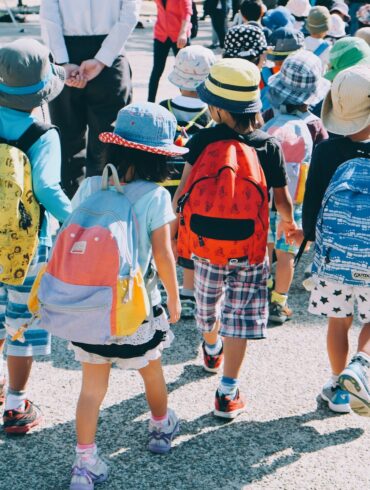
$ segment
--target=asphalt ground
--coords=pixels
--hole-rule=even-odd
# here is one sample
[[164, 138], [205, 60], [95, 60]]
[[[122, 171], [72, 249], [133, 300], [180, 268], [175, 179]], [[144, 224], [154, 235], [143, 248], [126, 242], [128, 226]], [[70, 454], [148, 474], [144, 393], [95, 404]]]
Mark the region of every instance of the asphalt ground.
[[[181, 430], [168, 457], [149, 454], [145, 448], [149, 413], [140, 376], [135, 372], [112, 369], [109, 391], [102, 407], [97, 440], [102, 455], [108, 460], [111, 470], [109, 481], [101, 486], [101, 490], [207, 490], [211, 488], [229, 489], [334, 490], [364, 490], [370, 488], [369, 457], [370, 453], [369, 420], [352, 414], [338, 415], [331, 413], [317, 395], [330, 375], [325, 346], [325, 320], [307, 314], [308, 294], [301, 285], [306, 256], [299, 268], [291, 290], [290, 303], [294, 311], [294, 319], [283, 326], [270, 328], [267, 340], [250, 342], [239, 388], [246, 394], [248, 402], [247, 410], [232, 422], [226, 423], [212, 417], [213, 399], [219, 376], [206, 373], [202, 368], [200, 349], [201, 341], [194, 320], [182, 321], [172, 328], [177, 338], [162, 358], [170, 395], [169, 402], [181, 419]], [[54, 339], [52, 357], [35, 361], [29, 385], [29, 396], [42, 410], [44, 417], [42, 425], [24, 437], [9, 437], [0, 431], [0, 490], [56, 490], [68, 488], [75, 443], [74, 413], [80, 387], [81, 373], [64, 341]], [[128, 44], [128, 55], [132, 66], [136, 101], [144, 101], [152, 62], [151, 28], [148, 21], [145, 29], [135, 31]], [[0, 24], [0, 44], [22, 35], [33, 37], [39, 36], [39, 25], [34, 22], [26, 24], [26, 32], [21, 34], [12, 25]], [[157, 100], [175, 95], [177, 90], [163, 77]], [[199, 42], [206, 45], [210, 39], [209, 21], [201, 24]], [[350, 334], [351, 352], [355, 352], [360, 325], [356, 323]], [[172, 55], [167, 62], [167, 73], [173, 61]]]

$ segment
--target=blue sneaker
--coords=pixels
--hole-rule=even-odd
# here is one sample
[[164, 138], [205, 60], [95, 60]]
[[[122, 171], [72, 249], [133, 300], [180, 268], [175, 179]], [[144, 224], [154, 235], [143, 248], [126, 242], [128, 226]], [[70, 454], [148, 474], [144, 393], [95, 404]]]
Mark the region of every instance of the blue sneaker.
[[94, 464], [87, 463], [83, 461], [81, 457], [77, 455], [72, 468], [71, 481], [70, 486], [70, 490], [94, 490], [94, 485], [97, 484], [102, 483], [107, 480], [108, 476], [108, 467], [106, 463], [100, 458], [96, 456]]
[[341, 374], [338, 381], [342, 389], [347, 390], [350, 394], [350, 405], [353, 411], [359, 415], [370, 417], [370, 391], [365, 369], [370, 367], [370, 363], [361, 356], [355, 356]]
[[333, 384], [332, 380], [329, 380], [322, 389], [321, 394], [321, 398], [328, 403], [329, 408], [333, 411], [339, 413], [351, 413], [350, 398], [349, 393], [341, 388], [338, 384], [334, 385]]
[[172, 440], [179, 431], [179, 421], [174, 411], [168, 408], [168, 424], [166, 427], [162, 424], [156, 424], [154, 421], [150, 420], [149, 425], [149, 433], [148, 450], [154, 453], [163, 454], [170, 452]]

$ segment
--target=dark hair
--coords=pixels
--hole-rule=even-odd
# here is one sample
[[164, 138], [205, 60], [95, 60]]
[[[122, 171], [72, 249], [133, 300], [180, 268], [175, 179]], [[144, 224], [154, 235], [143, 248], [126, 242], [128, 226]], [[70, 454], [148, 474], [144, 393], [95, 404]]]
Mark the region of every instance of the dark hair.
[[302, 104], [296, 105], [290, 104], [286, 104], [286, 112], [290, 114], [296, 112], [294, 111], [307, 112], [309, 107], [308, 104]]
[[249, 21], [257, 21], [263, 16], [262, 1], [260, 0], [246, 0], [241, 4], [240, 9], [241, 15], [247, 19]]
[[335, 2], [332, 0], [317, 0], [315, 6], [322, 6], [326, 7], [330, 11], [333, 6]]
[[233, 55], [229, 53], [225, 52], [224, 51], [223, 57], [224, 59], [231, 58], [237, 58], [246, 60], [251, 62], [257, 66], [259, 66], [258, 65], [260, 61], [260, 56], [257, 56], [243, 55], [243, 52], [242, 52], [237, 55]]
[[156, 182], [162, 182], [166, 180], [168, 176], [168, 169], [167, 164], [168, 156], [157, 154], [113, 144], [107, 144], [106, 155], [106, 161], [115, 165], [117, 169], [120, 178], [123, 179], [130, 167], [134, 167], [135, 173], [135, 178], [139, 178], [144, 180]]
[[229, 113], [235, 122], [235, 126], [234, 129], [238, 128], [243, 129], [244, 132], [252, 132], [257, 129], [261, 128], [264, 122], [262, 117], [259, 112], [255, 113], [242, 113], [244, 114], [236, 113]]

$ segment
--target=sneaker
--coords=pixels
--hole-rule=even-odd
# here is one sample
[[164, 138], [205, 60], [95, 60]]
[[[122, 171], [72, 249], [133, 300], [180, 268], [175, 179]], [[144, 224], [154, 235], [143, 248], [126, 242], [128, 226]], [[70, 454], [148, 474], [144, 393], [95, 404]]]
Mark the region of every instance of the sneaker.
[[232, 419], [245, 410], [246, 402], [245, 398], [238, 389], [235, 398], [231, 398], [230, 396], [218, 393], [220, 392], [216, 391], [214, 415], [221, 418]]
[[194, 318], [195, 317], [196, 309], [196, 302], [194, 297], [187, 296], [180, 293], [179, 297], [180, 297], [182, 311], [181, 309], [181, 318], [186, 319]]
[[6, 390], [5, 388], [6, 380], [4, 377], [0, 382], [0, 408], [5, 402], [5, 394]]
[[168, 426], [164, 428], [163, 424], [157, 424], [152, 420], [150, 420], [149, 425], [149, 431], [148, 450], [154, 453], [160, 454], [164, 454], [169, 452], [171, 448], [171, 444], [172, 440], [179, 431], [179, 421], [174, 411], [168, 408]]
[[270, 303], [269, 312], [269, 320], [273, 322], [278, 324], [282, 324], [291, 319], [293, 312], [288, 306], [287, 304], [284, 306], [279, 303], [275, 302]]
[[218, 372], [222, 364], [223, 360], [223, 347], [222, 347], [220, 352], [216, 355], [211, 355], [206, 352], [205, 346], [205, 342], [202, 343], [202, 348], [204, 364], [204, 368], [207, 372], [216, 373]]
[[350, 393], [350, 405], [353, 411], [359, 415], [370, 417], [370, 391], [364, 367], [370, 367], [370, 365], [366, 360], [359, 356], [355, 356], [345, 370], [340, 375], [338, 382], [342, 389]]
[[25, 410], [5, 410], [3, 417], [3, 428], [6, 433], [13, 434], [23, 434], [29, 432], [31, 428], [37, 426], [40, 422], [42, 417], [40, 409], [34, 405], [31, 401], [25, 400]]
[[95, 461], [93, 465], [86, 462], [82, 461], [81, 456], [77, 455], [72, 468], [71, 477], [70, 490], [94, 490], [94, 485], [102, 483], [106, 481], [108, 477], [108, 466], [100, 457], [96, 456]]
[[331, 380], [329, 380], [322, 389], [321, 394], [321, 398], [328, 403], [329, 408], [333, 411], [339, 413], [351, 413], [351, 408], [349, 403], [350, 401], [350, 397], [348, 392], [344, 390], [337, 384], [334, 387]]

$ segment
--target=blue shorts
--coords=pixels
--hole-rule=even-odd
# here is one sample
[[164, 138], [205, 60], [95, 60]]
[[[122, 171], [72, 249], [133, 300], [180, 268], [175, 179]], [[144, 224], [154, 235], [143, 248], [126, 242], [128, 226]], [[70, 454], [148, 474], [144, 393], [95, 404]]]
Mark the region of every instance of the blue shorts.
[[28, 356], [49, 355], [51, 351], [51, 335], [39, 327], [37, 320], [28, 328], [24, 335], [26, 342], [11, 341], [11, 337], [10, 332], [14, 332], [20, 327], [31, 319], [32, 315], [29, 311], [27, 304], [32, 286], [39, 270], [49, 258], [50, 248], [40, 244], [32, 261], [27, 275], [24, 284], [20, 286], [11, 286], [0, 282], [0, 339], [7, 338], [6, 351], [7, 355], [22, 357]]
[[[278, 250], [290, 253], [295, 255], [300, 248], [294, 245], [290, 245], [286, 242], [284, 234], [278, 241], [276, 234], [277, 232], [277, 226], [279, 222], [279, 216], [277, 211], [270, 210], [270, 225], [268, 233], [268, 243], [273, 243], [275, 246], [275, 250]], [[302, 228], [302, 205], [294, 205], [294, 209], [293, 216], [298, 228]]]

